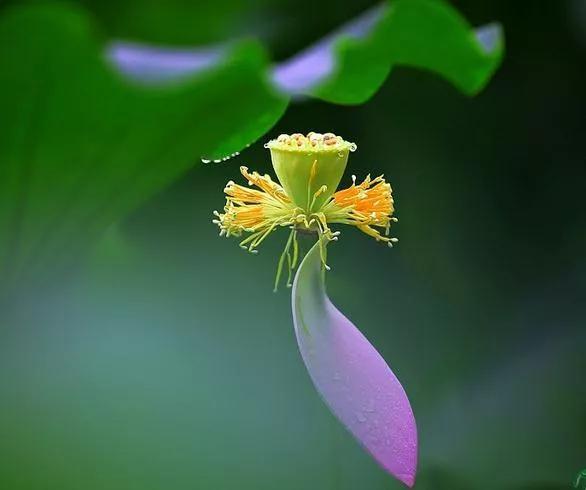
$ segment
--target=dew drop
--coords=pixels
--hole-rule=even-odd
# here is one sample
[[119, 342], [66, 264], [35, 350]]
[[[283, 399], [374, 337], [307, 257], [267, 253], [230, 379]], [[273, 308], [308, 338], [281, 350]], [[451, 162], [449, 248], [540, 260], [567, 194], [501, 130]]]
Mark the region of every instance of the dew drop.
[[375, 405], [375, 401], [372, 399], [370, 399], [368, 403], [364, 409], [364, 411], [370, 413], [374, 413], [376, 410]]
[[201, 157], [201, 162], [205, 164], [207, 164], [211, 162], [211, 160], [210, 159], [202, 158]]
[[367, 421], [367, 417], [361, 412], [356, 412], [356, 417], [359, 423], [363, 423]]

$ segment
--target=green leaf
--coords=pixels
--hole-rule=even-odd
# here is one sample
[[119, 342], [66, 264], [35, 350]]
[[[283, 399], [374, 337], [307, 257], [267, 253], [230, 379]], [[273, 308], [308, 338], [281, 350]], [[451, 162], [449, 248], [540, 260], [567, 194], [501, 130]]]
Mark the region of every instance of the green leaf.
[[287, 98], [276, 93], [266, 79], [267, 60], [262, 49], [255, 42], [233, 46], [217, 65], [179, 83], [165, 87], [132, 85], [112, 68], [102, 55], [102, 46], [83, 12], [55, 6], [13, 9], [0, 19], [0, 65], [3, 75], [0, 84], [0, 102], [4, 129], [0, 135], [0, 264], [2, 278], [7, 281], [44, 266], [65, 263], [88, 247], [112, 223], [167, 185], [193, 165], [202, 155], [229, 154], [261, 136], [280, 118], [287, 104]]
[[[406, 66], [427, 70], [440, 75], [468, 95], [477, 94], [486, 85], [502, 60], [504, 49], [502, 30], [498, 24], [492, 24], [474, 31], [460, 14], [448, 4], [437, 0], [397, 0], [383, 4], [329, 38], [302, 54], [307, 58], [320, 56], [332, 65], [330, 71], [317, 77], [308, 84], [298, 83], [296, 87], [300, 92], [332, 102], [347, 104], [365, 103], [380, 87], [394, 66]], [[301, 61], [299, 57], [289, 62], [299, 65]]]

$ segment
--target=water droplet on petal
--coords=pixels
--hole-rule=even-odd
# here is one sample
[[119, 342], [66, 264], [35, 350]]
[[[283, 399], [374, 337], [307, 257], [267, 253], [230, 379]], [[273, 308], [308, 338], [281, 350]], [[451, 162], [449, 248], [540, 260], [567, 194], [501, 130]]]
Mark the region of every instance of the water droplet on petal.
[[376, 412], [375, 402], [374, 399], [370, 399], [364, 409], [365, 412], [372, 413]]
[[367, 417], [361, 412], [356, 412], [356, 417], [359, 423], [363, 423], [367, 421]]

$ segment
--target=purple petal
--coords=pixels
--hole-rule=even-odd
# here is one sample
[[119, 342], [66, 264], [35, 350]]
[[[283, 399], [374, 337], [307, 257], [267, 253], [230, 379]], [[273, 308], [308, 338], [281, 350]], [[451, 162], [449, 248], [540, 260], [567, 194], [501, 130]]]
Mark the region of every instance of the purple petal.
[[417, 462], [417, 434], [414, 416], [404, 389], [382, 357], [355, 326], [334, 306], [326, 295], [322, 275], [319, 249], [317, 243], [309, 252], [301, 264], [295, 278], [292, 293], [293, 318], [297, 340], [304, 361], [316, 388], [332, 412], [384, 469], [410, 487], [414, 484]]

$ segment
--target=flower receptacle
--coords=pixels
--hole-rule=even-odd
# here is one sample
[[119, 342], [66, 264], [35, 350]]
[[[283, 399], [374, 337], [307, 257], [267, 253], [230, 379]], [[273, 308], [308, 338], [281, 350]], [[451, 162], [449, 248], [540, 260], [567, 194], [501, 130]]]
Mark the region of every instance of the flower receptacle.
[[266, 145], [270, 150], [273, 167], [281, 184], [294, 203], [309, 214], [318, 211], [331, 197], [339, 185], [347, 164], [349, 152], [354, 150], [356, 146], [330, 133], [323, 135], [316, 133], [309, 133], [307, 137], [300, 134], [288, 135], [281, 135], [277, 140], [273, 140]]

